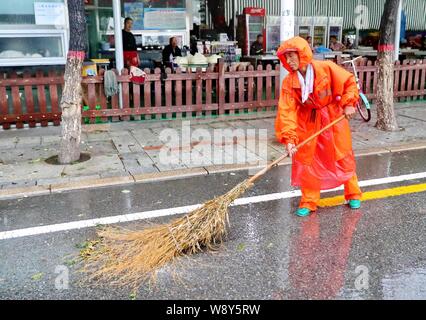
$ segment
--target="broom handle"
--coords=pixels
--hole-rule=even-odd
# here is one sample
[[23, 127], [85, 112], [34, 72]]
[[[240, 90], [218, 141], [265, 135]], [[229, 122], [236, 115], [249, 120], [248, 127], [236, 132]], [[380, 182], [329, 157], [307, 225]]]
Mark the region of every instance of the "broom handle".
[[[302, 147], [320, 135], [324, 132], [332, 127], [338, 123], [345, 118], [345, 115], [342, 115], [334, 121], [301, 143], [296, 146], [296, 150]], [[277, 165], [289, 156], [289, 154], [287, 153], [279, 158], [252, 177], [249, 180], [250, 183], [253, 183]]]

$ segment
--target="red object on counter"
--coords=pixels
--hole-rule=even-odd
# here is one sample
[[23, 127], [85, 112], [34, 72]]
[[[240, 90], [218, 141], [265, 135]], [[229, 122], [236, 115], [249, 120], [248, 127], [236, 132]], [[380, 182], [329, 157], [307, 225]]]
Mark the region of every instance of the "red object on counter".
[[253, 16], [264, 16], [266, 15], [266, 11], [265, 8], [247, 7], [243, 9], [243, 14], [247, 14]]

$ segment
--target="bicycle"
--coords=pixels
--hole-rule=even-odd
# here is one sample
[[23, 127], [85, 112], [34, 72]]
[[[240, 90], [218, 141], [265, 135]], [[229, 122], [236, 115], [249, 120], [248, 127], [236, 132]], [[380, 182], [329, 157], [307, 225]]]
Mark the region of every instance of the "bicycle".
[[358, 59], [362, 59], [364, 57], [360, 56], [352, 60], [344, 61], [343, 64], [347, 64], [349, 63], [352, 65], [353, 71], [356, 81], [359, 92], [360, 98], [356, 106], [358, 111], [365, 122], [369, 122], [371, 119], [371, 106], [365, 94], [363, 93], [360, 81], [359, 80], [355, 63]]

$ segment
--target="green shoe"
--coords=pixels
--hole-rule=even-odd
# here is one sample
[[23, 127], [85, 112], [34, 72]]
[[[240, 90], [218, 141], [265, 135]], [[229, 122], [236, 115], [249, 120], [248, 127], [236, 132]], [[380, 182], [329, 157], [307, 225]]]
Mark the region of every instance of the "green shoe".
[[300, 217], [306, 217], [310, 215], [311, 211], [310, 209], [306, 208], [300, 208], [296, 211], [296, 215]]
[[349, 200], [349, 204], [350, 208], [355, 210], [356, 209], [360, 209], [361, 207], [361, 201], [359, 200]]

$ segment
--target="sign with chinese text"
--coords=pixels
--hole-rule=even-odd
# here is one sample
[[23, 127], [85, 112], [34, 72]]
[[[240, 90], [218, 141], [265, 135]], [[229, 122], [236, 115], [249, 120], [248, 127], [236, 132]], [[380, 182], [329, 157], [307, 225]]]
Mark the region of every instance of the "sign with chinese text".
[[162, 9], [146, 8], [144, 11], [144, 30], [186, 30], [186, 13], [185, 9]]
[[124, 2], [124, 7], [125, 17], [129, 17], [133, 19], [133, 30], [142, 30], [144, 29], [144, 25], [143, 21], [144, 17], [144, 4], [142, 3], [130, 3]]
[[34, 2], [35, 17], [35, 21], [37, 25], [65, 25], [65, 7], [64, 3], [40, 2]]

